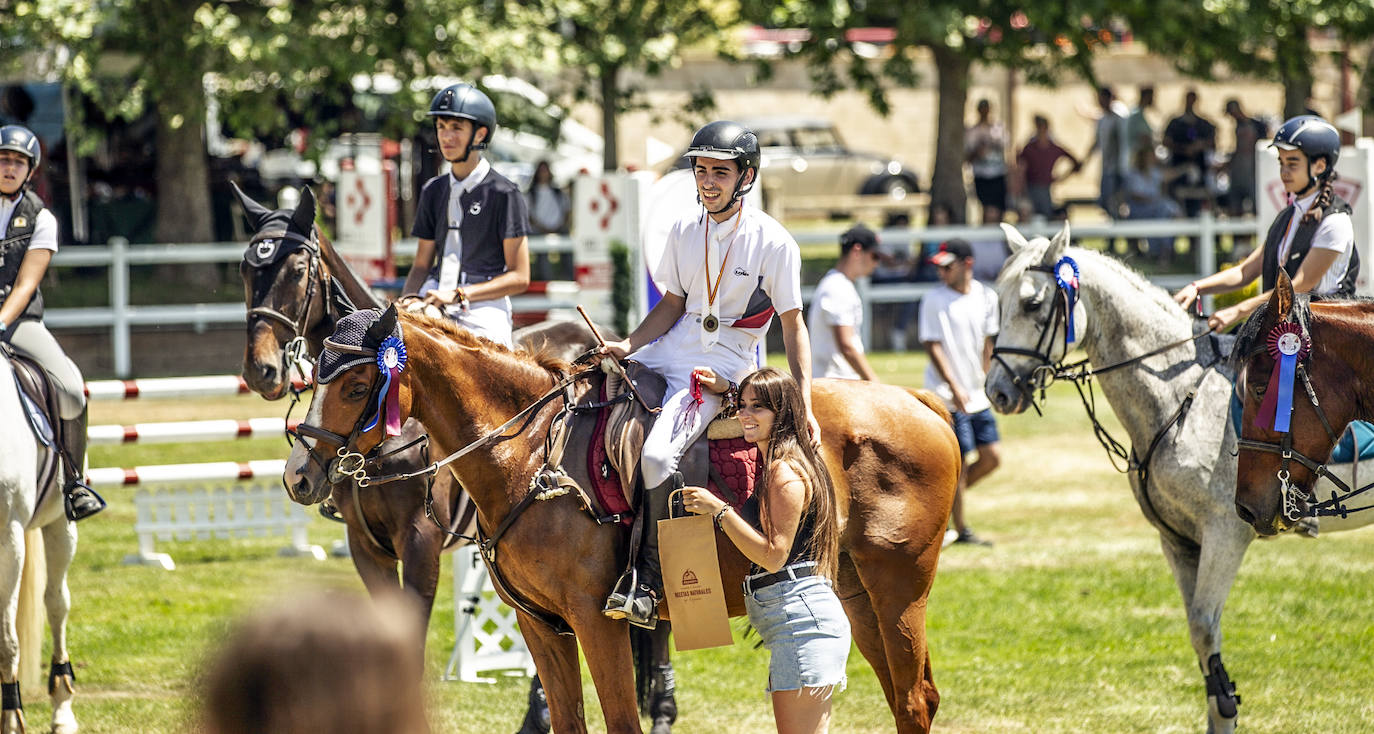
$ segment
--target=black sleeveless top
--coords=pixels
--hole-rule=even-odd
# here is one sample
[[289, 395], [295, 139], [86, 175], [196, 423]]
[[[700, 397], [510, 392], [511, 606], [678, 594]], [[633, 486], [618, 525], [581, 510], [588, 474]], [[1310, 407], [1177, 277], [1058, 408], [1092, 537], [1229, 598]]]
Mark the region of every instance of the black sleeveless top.
[[[1293, 204], [1289, 205], [1277, 215], [1267, 234], [1262, 257], [1262, 291], [1271, 291], [1276, 284], [1280, 265], [1278, 261], [1278, 250], [1297, 209]], [[1300, 221], [1282, 267], [1290, 277], [1294, 277], [1311, 248], [1312, 241], [1320, 223], [1321, 222]], [[1331, 295], [1347, 299], [1354, 295], [1356, 282], [1361, 269], [1361, 265], [1358, 250], [1352, 243], [1352, 249], [1345, 273]], [[1333, 213], [1351, 214], [1353, 207], [1339, 196], [1333, 195], [1331, 203], [1323, 212], [1323, 217]]]
[[[12, 290], [35, 230], [39, 213], [45, 208], [42, 200], [31, 191], [26, 189], [14, 209], [6, 229], [0, 237], [0, 304], [7, 299]], [[43, 298], [40, 290], [36, 289], [19, 319], [40, 320], [43, 315]]]
[[[808, 503], [801, 516], [785, 566], [789, 566], [796, 563], [817, 560], [813, 557], [811, 540], [816, 530], [816, 513], [813, 503]], [[762, 484], [762, 475], [757, 485], [762, 488], [755, 492], [740, 508], [740, 516], [753, 527], [763, 533], [759, 503], [760, 491], [766, 491]], [[750, 576], [766, 571], [755, 564], [751, 564]], [[763, 473], [762, 462], [760, 462], [759, 474]]]

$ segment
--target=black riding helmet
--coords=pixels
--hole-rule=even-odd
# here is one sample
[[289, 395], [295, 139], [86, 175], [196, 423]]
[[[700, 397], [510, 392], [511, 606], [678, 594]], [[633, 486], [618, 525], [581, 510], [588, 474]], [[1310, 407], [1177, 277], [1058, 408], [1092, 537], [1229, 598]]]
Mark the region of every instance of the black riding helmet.
[[[760, 154], [758, 139], [754, 132], [736, 122], [723, 120], [710, 123], [698, 130], [694, 135], [685, 156], [689, 158], [701, 157], [719, 160], [737, 160], [741, 174], [727, 208], [749, 191], [757, 183]], [[754, 171], [753, 179], [747, 184], [743, 184], [749, 169]]]
[[[1309, 184], [1304, 193], [1320, 183], [1330, 179], [1334, 175], [1341, 145], [1339, 132], [1328, 122], [1320, 117], [1312, 115], [1301, 115], [1285, 121], [1276, 134], [1270, 146], [1285, 150], [1300, 150], [1307, 158]], [[1311, 170], [1312, 162], [1323, 158], [1327, 164], [1326, 170], [1318, 177], [1313, 175]]]
[[497, 126], [497, 120], [494, 105], [487, 95], [469, 83], [458, 83], [447, 87], [436, 94], [432, 100], [427, 117], [451, 117], [468, 119], [474, 123], [473, 138], [476, 138], [476, 127], [485, 127], [487, 132], [484, 140], [479, 143], [469, 143], [468, 154], [473, 150], [487, 149]]
[[18, 152], [26, 156], [29, 160], [29, 169], [25, 180], [25, 184], [32, 177], [41, 160], [41, 148], [37, 136], [29, 129], [20, 125], [12, 124], [0, 127], [0, 150], [9, 150]]

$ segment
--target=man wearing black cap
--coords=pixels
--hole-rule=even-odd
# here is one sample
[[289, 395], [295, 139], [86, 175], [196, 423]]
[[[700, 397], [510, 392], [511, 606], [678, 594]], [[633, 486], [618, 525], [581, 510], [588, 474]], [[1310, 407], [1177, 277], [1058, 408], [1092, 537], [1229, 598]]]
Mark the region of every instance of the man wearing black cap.
[[840, 236], [841, 255], [837, 263], [817, 284], [808, 312], [807, 329], [811, 339], [813, 377], [828, 377], [877, 381], [877, 376], [866, 358], [860, 332], [863, 320], [863, 304], [854, 285], [855, 280], [871, 276], [882, 255], [876, 234], [864, 225], [856, 224]]
[[[974, 256], [970, 244], [960, 238], [944, 242], [930, 261], [937, 266], [942, 285], [923, 298], [920, 306], [919, 335], [931, 358], [925, 374], [925, 386], [941, 397], [953, 415], [954, 429], [965, 461], [951, 515], [952, 530], [947, 534], [946, 543], [992, 545], [974, 534], [963, 521], [962, 493], [995, 469], [1000, 462], [999, 437], [991, 406], [982, 389], [999, 326], [997, 293], [973, 277]], [[969, 456], [976, 452], [977, 460], [969, 464]]]

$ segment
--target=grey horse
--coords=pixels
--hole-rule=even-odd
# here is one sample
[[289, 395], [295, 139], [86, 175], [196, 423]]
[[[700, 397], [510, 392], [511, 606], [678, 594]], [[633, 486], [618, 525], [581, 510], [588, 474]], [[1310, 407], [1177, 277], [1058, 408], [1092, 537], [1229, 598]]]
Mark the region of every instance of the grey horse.
[[[1131, 448], [1117, 445], [1134, 495], [1146, 518], [1156, 529], [1185, 604], [1191, 641], [1204, 677], [1207, 696], [1209, 734], [1234, 732], [1241, 700], [1221, 661], [1221, 619], [1224, 605], [1248, 545], [1257, 535], [1235, 512], [1236, 436], [1227, 414], [1233, 383], [1221, 370], [1223, 360], [1216, 342], [1167, 293], [1115, 259], [1070, 245], [1068, 224], [1051, 240], [1040, 237], [1028, 242], [1015, 228], [1003, 224], [1012, 253], [997, 280], [1001, 319], [994, 364], [986, 377], [985, 390], [997, 412], [1018, 414], [1035, 404], [1036, 394], [1064, 364], [1072, 346], [1082, 347], [1088, 361], [1077, 370], [1089, 370], [1124, 429]], [[1077, 291], [1069, 320], [1068, 300], [1056, 277], [1073, 280], [1073, 267], [1061, 261], [1067, 256], [1077, 268]], [[1321, 532], [1357, 527], [1371, 520], [1352, 515], [1348, 521], [1321, 521]], [[1076, 345], [1066, 345], [1066, 327], [1072, 321]], [[1348, 483], [1353, 465], [1346, 464], [1338, 472]], [[1368, 477], [1374, 466], [1362, 466]]]

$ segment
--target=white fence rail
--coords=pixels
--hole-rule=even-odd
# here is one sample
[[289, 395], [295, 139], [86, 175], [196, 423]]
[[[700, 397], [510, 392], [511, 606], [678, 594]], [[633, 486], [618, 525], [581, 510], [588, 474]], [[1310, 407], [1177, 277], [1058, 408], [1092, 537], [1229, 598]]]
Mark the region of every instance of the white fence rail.
[[[52, 262], [57, 267], [82, 267], [101, 266], [109, 268], [110, 303], [108, 307], [49, 309], [44, 318], [51, 327], [110, 327], [115, 374], [123, 378], [132, 374], [131, 329], [138, 325], [190, 324], [200, 329], [209, 324], [244, 323], [247, 314], [242, 302], [135, 306], [130, 304], [130, 267], [162, 264], [239, 262], [245, 245], [237, 243], [211, 244], [130, 245], [122, 238], [113, 238], [106, 247], [67, 247], [59, 251]], [[1205, 211], [1198, 219], [1120, 221], [1071, 225], [1075, 240], [1086, 238], [1132, 238], [1189, 236], [1197, 239], [1193, 272], [1156, 279], [1159, 285], [1174, 288], [1216, 270], [1216, 241], [1221, 235], [1259, 235], [1256, 219], [1218, 220]], [[886, 229], [879, 233], [884, 243], [902, 245], [959, 237], [972, 241], [1003, 239], [998, 227], [942, 227], [923, 229]], [[919, 284], [883, 284], [867, 288], [866, 310], [874, 303], [906, 302], [919, 297], [930, 287]], [[512, 298], [516, 311], [534, 311], [571, 307], [566, 297], [529, 295]], [[573, 252], [573, 240], [564, 236], [552, 235], [530, 238], [531, 254]], [[799, 244], [837, 243], [840, 228], [830, 231], [797, 233]], [[1053, 222], [1032, 222], [1019, 227], [1028, 237], [1055, 234], [1061, 225]], [[415, 240], [402, 240], [394, 250], [400, 254], [414, 253]], [[872, 321], [870, 312], [865, 319], [866, 327]]]

